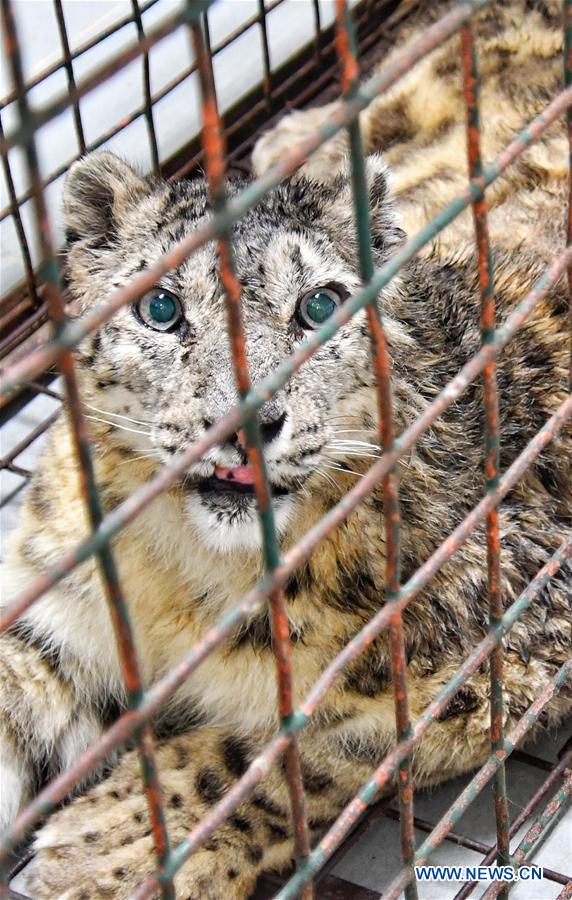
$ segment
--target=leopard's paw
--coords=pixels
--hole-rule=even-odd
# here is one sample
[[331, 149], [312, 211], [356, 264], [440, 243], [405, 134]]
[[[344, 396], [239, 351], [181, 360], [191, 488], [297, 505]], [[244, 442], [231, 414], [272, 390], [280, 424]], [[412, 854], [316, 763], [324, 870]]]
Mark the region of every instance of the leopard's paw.
[[[23, 872], [23, 892], [36, 900], [95, 900], [101, 898], [124, 900], [156, 869], [157, 861], [146, 800], [142, 793], [133, 761], [124, 759], [121, 770], [53, 815], [36, 835], [34, 859]], [[244, 848], [231, 846], [216, 834], [185, 862], [175, 877], [176, 897], [186, 900], [246, 900], [254, 887], [257, 872]], [[164, 779], [166, 817], [171, 846], [175, 847], [199, 819], [200, 813], [184, 803], [182, 793], [172, 793], [178, 783], [172, 784], [168, 774]], [[169, 773], [180, 778], [183, 773]]]
[[[306, 138], [328, 119], [336, 107], [336, 102], [323, 107], [302, 111], [295, 111], [285, 116], [270, 130], [257, 141], [252, 154], [252, 166], [256, 175], [261, 176], [276, 163], [298, 143]], [[306, 177], [321, 181], [330, 180], [335, 176], [347, 151], [347, 140], [344, 132], [340, 132], [308, 158], [301, 171]]]

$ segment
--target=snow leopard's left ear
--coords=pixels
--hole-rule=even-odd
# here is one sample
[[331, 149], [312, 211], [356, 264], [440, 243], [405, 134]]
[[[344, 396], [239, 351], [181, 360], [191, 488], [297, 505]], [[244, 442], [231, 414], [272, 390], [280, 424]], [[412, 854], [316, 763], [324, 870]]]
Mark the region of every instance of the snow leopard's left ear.
[[111, 152], [104, 151], [88, 154], [73, 164], [67, 177], [64, 188], [64, 210], [68, 247], [79, 240], [88, 239], [101, 247], [109, 242], [127, 211], [149, 193], [149, 184], [134, 168]]
[[[309, 179], [303, 175], [292, 178], [304, 196], [309, 208], [313, 205], [320, 210], [319, 227], [327, 232], [341, 247], [342, 252], [355, 258], [357, 254], [357, 231], [350, 159], [346, 156], [340, 161], [336, 174], [331, 173], [327, 180]], [[369, 204], [371, 233], [376, 265], [381, 265], [404, 240], [405, 235], [399, 224], [390, 189], [390, 174], [381, 154], [373, 154], [365, 158], [365, 173]]]

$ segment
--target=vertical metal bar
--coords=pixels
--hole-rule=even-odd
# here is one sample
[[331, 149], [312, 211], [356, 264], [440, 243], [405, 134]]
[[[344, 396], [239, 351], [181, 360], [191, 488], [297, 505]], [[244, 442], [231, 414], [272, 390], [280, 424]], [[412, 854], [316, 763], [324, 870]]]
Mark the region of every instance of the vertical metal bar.
[[[348, 127], [350, 146], [353, 194], [356, 219], [361, 278], [364, 283], [369, 282], [374, 274], [369, 202], [364, 155], [359, 122], [357, 118]], [[380, 441], [385, 452], [393, 449], [394, 437], [389, 354], [377, 298], [366, 307], [376, 375]], [[400, 511], [396, 476], [391, 472], [383, 480], [384, 515], [386, 550], [386, 600], [389, 605], [397, 599], [400, 585]], [[402, 615], [397, 611], [390, 621], [389, 631], [397, 739], [410, 738], [411, 730], [407, 686], [407, 666]], [[345, 0], [336, 0], [336, 50], [342, 66], [342, 84], [344, 96], [350, 98], [357, 91], [359, 73], [353, 24]], [[405, 867], [413, 864], [415, 848], [414, 834], [413, 785], [410, 758], [400, 763], [398, 777], [402, 860]], [[417, 900], [416, 882], [412, 881], [406, 888], [406, 900]]]
[[[525, 864], [538, 848], [539, 843], [546, 837], [547, 829], [551, 828], [569, 805], [572, 792], [572, 772], [569, 772], [564, 782], [555, 795], [544, 808], [538, 818], [530, 827], [519, 844], [513, 856], [513, 864], [517, 870], [520, 866]], [[480, 900], [490, 900], [501, 895], [504, 889], [499, 882], [493, 882], [482, 896]]]
[[209, 11], [208, 9], [202, 14], [203, 31], [203, 35], [205, 46], [213, 96], [218, 107], [218, 100], [212, 60], [213, 60], [212, 46], [210, 33], [209, 16]]
[[[192, 41], [201, 84], [203, 115], [203, 141], [206, 171], [215, 214], [224, 212], [226, 205], [224, 140], [214, 92], [210, 63], [200, 25], [191, 24]], [[236, 381], [241, 400], [245, 398], [251, 388], [246, 353], [246, 343], [240, 305], [241, 288], [233, 268], [230, 235], [227, 230], [218, 240], [219, 272], [226, 299], [229, 331]], [[249, 463], [252, 469], [262, 533], [263, 552], [266, 569], [271, 574], [280, 563], [280, 554], [259, 428], [255, 418], [250, 418], [244, 425]], [[272, 641], [277, 667], [278, 703], [281, 722], [286, 723], [293, 713], [291, 647], [288, 618], [282, 588], [271, 591], [270, 598]], [[303, 866], [310, 852], [300, 758], [296, 736], [292, 738], [284, 753], [286, 775], [290, 796], [294, 826], [295, 849], [298, 867]], [[303, 897], [308, 900], [314, 895], [309, 884], [304, 890]]]
[[[467, 110], [467, 139], [469, 174], [471, 179], [482, 177], [482, 166], [480, 145], [479, 94], [479, 79], [476, 54], [470, 24], [464, 24], [460, 30], [464, 96]], [[478, 266], [481, 297], [481, 337], [483, 345], [491, 342], [494, 336], [495, 314], [493, 263], [488, 233], [486, 201], [484, 195], [472, 203], [478, 259]], [[498, 485], [499, 471], [499, 420], [496, 366], [493, 359], [484, 369], [485, 437], [485, 472], [487, 493], [492, 493]], [[489, 621], [492, 628], [497, 626], [503, 614], [500, 569], [500, 539], [498, 506], [488, 513], [486, 522], [489, 608]], [[493, 752], [504, 753], [503, 710], [503, 647], [502, 643], [492, 651], [490, 663], [490, 684], [491, 740]], [[494, 788], [498, 857], [499, 865], [510, 865], [509, 834], [510, 827], [506, 786], [506, 771], [503, 763], [494, 775]], [[504, 888], [502, 894], [504, 900], [508, 897], [508, 889]]]
[[321, 23], [320, 0], [313, 0], [314, 26], [315, 35], [314, 42], [316, 55], [319, 61], [321, 61], [322, 53], [322, 28]]
[[[475, 775], [454, 802], [447, 810], [416, 852], [415, 866], [424, 865], [430, 856], [446, 837], [449, 832], [464, 814], [494, 774], [504, 763], [504, 755], [493, 753]], [[572, 672], [572, 659], [568, 659], [561, 667], [552, 680], [548, 682], [540, 693], [507, 736], [506, 745], [506, 755], [511, 753], [537, 721], [541, 713], [549, 701], [568, 681]], [[410, 874], [405, 868], [384, 891], [384, 900], [397, 900]]]
[[[5, 50], [10, 64], [21, 124], [27, 136], [24, 148], [33, 196], [36, 224], [41, 254], [41, 276], [45, 286], [45, 296], [55, 336], [65, 327], [66, 317], [61, 291], [59, 271], [55, 258], [50, 224], [41, 179], [34, 132], [31, 122], [12, 0], [2, 0]], [[143, 694], [138, 664], [128, 612], [110, 545], [105, 542], [97, 555], [109, 609], [116, 636], [120, 660], [124, 676], [128, 706], [132, 709], [141, 701]], [[72, 353], [67, 350], [58, 365], [65, 384], [68, 409], [75, 451], [79, 466], [80, 485], [92, 530], [96, 531], [102, 520], [102, 511], [89, 443], [88, 434], [77, 383]], [[165, 826], [161, 795], [153, 754], [153, 743], [150, 726], [146, 725], [138, 736], [141, 757], [143, 781], [149, 807], [159, 867], [163, 867], [169, 852], [168, 838]], [[163, 897], [175, 900], [172, 882], [163, 888]]]
[[[572, 0], [564, 0], [563, 7], [564, 39], [564, 83], [566, 89], [572, 86]], [[567, 246], [572, 245], [572, 107], [568, 106], [567, 111], [567, 130], [569, 146], [569, 191], [567, 233]], [[569, 316], [570, 340], [569, 386], [572, 392], [572, 264], [568, 268], [568, 285], [570, 304]]]
[[[143, 52], [143, 80], [145, 117], [147, 125], [153, 170], [155, 174], [159, 174], [160, 168], [159, 154], [153, 114], [153, 105], [151, 87], [149, 51]], [[143, 40], [145, 36], [141, 12], [139, 6], [139, 0], [131, 0], [133, 16], [136, 27], [139, 40]]]
[[259, 22], [261, 31], [263, 54], [264, 71], [263, 82], [263, 87], [267, 109], [270, 110], [272, 97], [272, 77], [269, 46], [267, 29], [266, 16], [265, 0], [258, 0], [259, 14]]
[[[41, 300], [38, 293], [36, 279], [32, 263], [30, 251], [20, 212], [20, 209], [8, 157], [8, 151], [2, 151], [2, 163], [10, 200], [10, 211], [13, 218], [16, 231], [22, 255], [26, 274], [26, 283], [32, 299], [36, 307], [40, 306]], [[0, 140], [3, 140], [4, 136], [3, 128], [0, 115]]]
[[63, 53], [64, 59], [64, 66], [67, 76], [68, 84], [73, 101], [73, 112], [76, 134], [81, 155], [86, 153], [86, 145], [80, 108], [78, 99], [72, 60], [63, 10], [62, 4], [62, 0], [54, 0], [54, 6]]
[[[530, 817], [543, 798], [561, 778], [564, 772], [572, 766], [572, 751], [570, 749], [554, 767], [547, 778], [521, 810], [511, 824], [510, 837], [514, 837], [520, 829]], [[455, 895], [453, 900], [465, 900], [474, 890], [480, 882], [467, 882]], [[493, 862], [496, 856], [497, 848], [495, 844], [487, 853], [479, 865], [488, 866]]]

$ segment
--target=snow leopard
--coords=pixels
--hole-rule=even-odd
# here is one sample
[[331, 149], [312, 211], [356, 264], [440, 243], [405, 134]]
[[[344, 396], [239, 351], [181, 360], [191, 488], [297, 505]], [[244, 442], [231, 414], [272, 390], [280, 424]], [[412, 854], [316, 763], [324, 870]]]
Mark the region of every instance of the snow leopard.
[[[122, 308], [76, 350], [78, 377], [90, 427], [96, 475], [105, 513], [113, 510], [238, 403], [216, 247], [208, 242], [131, 306]], [[146, 687], [160, 679], [265, 573], [250, 467], [240, 431], [209, 452], [112, 541]], [[126, 708], [125, 688], [97, 564], [91, 557], [31, 607], [1, 638], [0, 746], [2, 765], [1, 819], [8, 825], [44, 782], [70, 766]], [[346, 137], [341, 133], [254, 206], [230, 231], [253, 384], [266, 377], [361, 286]], [[341, 327], [258, 412], [281, 552], [286, 552], [357, 482], [380, 453], [375, 378], [364, 310]], [[265, 604], [208, 657], [155, 716], [156, 754], [169, 833], [173, 847], [231, 789], [279, 727], [271, 627]], [[467, 183], [464, 112], [457, 35], [431, 53], [361, 114], [374, 260], [377, 268]], [[89, 311], [213, 214], [205, 178], [171, 181], [140, 175], [129, 163], [106, 151], [87, 155], [70, 168], [64, 193], [68, 287], [81, 312]], [[470, 208], [383, 288], [378, 298], [391, 358], [396, 434], [408, 427], [480, 347], [478, 276]], [[126, 898], [157, 865], [136, 750], [128, 747], [89, 780], [36, 832], [25, 888], [34, 899]], [[379, 485], [288, 579], [284, 592], [292, 642], [295, 705], [300, 702], [326, 666], [385, 602], [383, 491]], [[342, 673], [298, 739], [311, 840], [315, 842], [394, 745], [396, 738], [388, 637], [384, 632]], [[485, 490], [483, 387], [477, 379], [397, 463], [402, 532], [401, 577], [405, 582], [481, 499]], [[563, 125], [558, 121], [487, 191], [497, 317], [501, 322], [536, 282], [565, 240], [568, 150]], [[474, 19], [482, 82], [483, 153], [491, 158], [562, 87], [562, 38], [559, 3], [508, 0], [492, 4]], [[481, 524], [403, 612], [411, 718], [414, 724], [489, 627], [485, 525]], [[287, 867], [293, 856], [293, 829], [284, 771], [277, 765], [177, 873], [177, 898], [236, 900], [249, 897], [261, 872]], [[550, 289], [498, 360], [501, 466], [503, 472], [568, 396], [567, 288], [563, 278]], [[502, 601], [508, 607], [566, 538], [572, 527], [572, 434], [568, 422], [500, 504]], [[69, 425], [63, 416], [53, 427], [9, 547], [3, 604], [89, 533]], [[566, 562], [505, 637], [505, 729], [510, 729], [571, 653], [572, 568]], [[416, 787], [430, 787], [481, 765], [490, 752], [488, 663], [475, 672], [414, 748], [413, 774]], [[332, 112], [330, 107], [287, 115], [254, 149], [254, 168], [260, 174]], [[562, 721], [572, 708], [569, 686], [550, 700], [531, 736]], [[426, 3], [417, 19], [405, 23], [397, 53], [436, 15]], [[226, 185], [231, 198], [243, 190], [250, 178], [233, 174]]]

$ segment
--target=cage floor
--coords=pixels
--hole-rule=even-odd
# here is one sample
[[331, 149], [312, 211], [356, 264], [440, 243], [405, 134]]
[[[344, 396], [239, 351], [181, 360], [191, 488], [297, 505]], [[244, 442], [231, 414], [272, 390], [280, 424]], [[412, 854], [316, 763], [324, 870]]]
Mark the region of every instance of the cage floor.
[[[329, 870], [316, 891], [318, 898], [353, 898], [357, 900], [372, 900], [383, 891], [400, 869], [399, 828], [394, 806], [390, 805], [386, 813], [371, 815], [361, 827], [359, 837]], [[33, 471], [43, 451], [45, 436], [40, 427], [58, 411], [59, 401], [48, 394], [40, 393], [0, 429], [0, 446], [3, 459], [9, 458], [22, 446], [10, 462], [13, 471], [2, 469], [0, 517], [2, 544], [15, 525], [27, 482], [26, 473]], [[548, 734], [509, 760], [507, 768], [510, 817], [515, 818], [547, 776], [548, 772], [572, 741], [572, 721], [555, 733]], [[433, 853], [430, 863], [467, 866], [481, 863], [484, 854], [495, 840], [492, 788], [489, 784], [455, 827], [455, 840], [447, 840]], [[516, 900], [555, 900], [566, 881], [572, 879], [572, 810], [568, 810], [549, 834], [533, 861], [564, 877], [557, 881], [546, 877], [540, 882], [517, 884], [510, 894]], [[453, 780], [432, 791], [421, 791], [416, 794], [415, 811], [417, 819], [416, 839], [419, 844], [468, 782], [468, 776]], [[419, 900], [450, 900], [462, 886], [458, 883], [426, 883], [419, 885]], [[256, 893], [260, 899], [273, 896], [276, 889], [276, 880], [267, 879]], [[515, 848], [530, 823], [523, 826], [510, 845]], [[21, 890], [22, 878], [21, 874], [12, 881], [13, 891]], [[50, 385], [50, 391], [58, 392], [57, 380]], [[39, 432], [39, 436], [28, 444], [29, 437]], [[554, 792], [554, 787], [540, 808]]]

